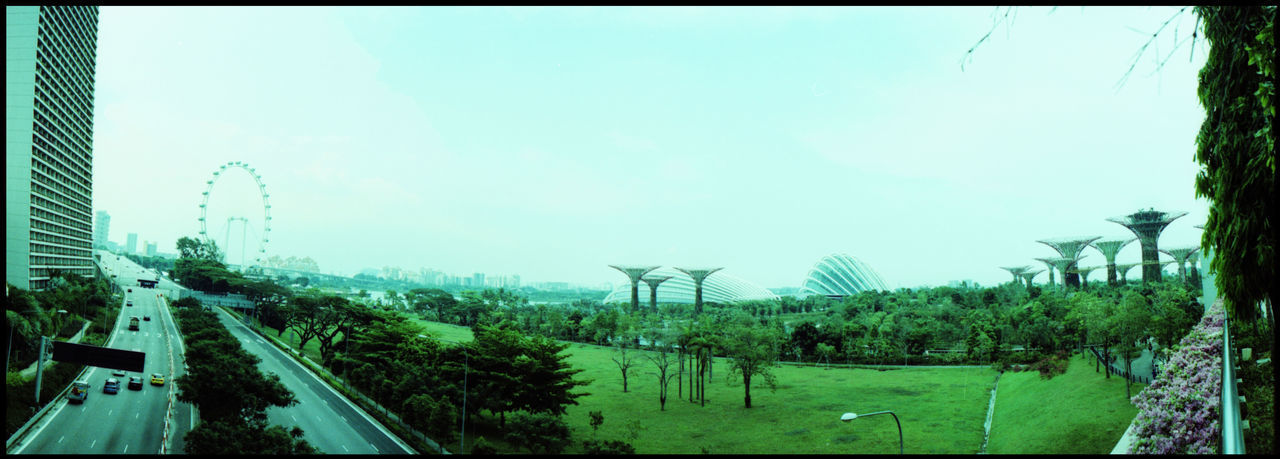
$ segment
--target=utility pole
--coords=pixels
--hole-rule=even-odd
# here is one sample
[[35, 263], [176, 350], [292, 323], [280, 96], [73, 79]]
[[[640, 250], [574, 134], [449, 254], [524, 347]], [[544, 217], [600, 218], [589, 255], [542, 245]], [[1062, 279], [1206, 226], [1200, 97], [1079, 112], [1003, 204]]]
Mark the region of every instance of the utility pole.
[[41, 335], [39, 354], [37, 368], [37, 372], [35, 388], [35, 401], [37, 405], [39, 404], [42, 379], [45, 358], [46, 348], [48, 344], [48, 338]]

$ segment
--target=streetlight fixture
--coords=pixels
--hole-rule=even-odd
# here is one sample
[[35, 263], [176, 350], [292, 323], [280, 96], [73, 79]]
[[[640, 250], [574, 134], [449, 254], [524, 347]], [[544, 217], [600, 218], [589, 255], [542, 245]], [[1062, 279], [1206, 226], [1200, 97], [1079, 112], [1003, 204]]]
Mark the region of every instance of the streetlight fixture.
[[881, 411], [859, 415], [851, 412], [844, 413], [841, 417], [841, 421], [848, 422], [859, 417], [865, 417], [883, 414], [889, 414], [893, 416], [898, 427], [900, 443], [900, 455], [903, 454], [903, 442], [901, 425], [895, 413], [885, 410], [887, 411]]

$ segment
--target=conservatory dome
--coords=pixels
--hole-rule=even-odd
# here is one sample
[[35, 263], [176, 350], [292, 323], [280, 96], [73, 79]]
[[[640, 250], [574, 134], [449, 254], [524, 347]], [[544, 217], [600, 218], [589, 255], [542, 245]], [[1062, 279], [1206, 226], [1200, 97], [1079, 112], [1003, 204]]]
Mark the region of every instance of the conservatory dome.
[[870, 266], [855, 258], [846, 254], [839, 253], [826, 256], [819, 260], [808, 273], [801, 285], [801, 294], [816, 294], [830, 296], [850, 296], [863, 291], [872, 290], [879, 291], [888, 289], [887, 285]]

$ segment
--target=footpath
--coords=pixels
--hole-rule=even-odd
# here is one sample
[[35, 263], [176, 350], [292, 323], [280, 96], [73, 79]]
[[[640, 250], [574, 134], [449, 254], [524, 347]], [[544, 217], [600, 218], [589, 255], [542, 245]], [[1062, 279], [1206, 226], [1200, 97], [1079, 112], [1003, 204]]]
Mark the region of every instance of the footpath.
[[[37, 368], [39, 362], [34, 362], [28, 367], [20, 371], [20, 374], [24, 380], [34, 378]], [[72, 343], [78, 343], [83, 337], [88, 328], [93, 322], [86, 321], [81, 330], [66, 341]], [[53, 363], [53, 359], [46, 359], [45, 364], [46, 369]]]
[[[1131, 377], [1124, 372], [1123, 361], [1118, 360], [1114, 363], [1106, 364], [1117, 377], [1125, 377], [1148, 384], [1154, 379], [1152, 375], [1153, 355], [1149, 350], [1143, 348], [1142, 355], [1129, 365], [1133, 369]], [[1120, 439], [1109, 454], [1127, 454], [1134, 438], [1133, 432], [1135, 419], [1130, 424]], [[1091, 349], [1096, 359], [1101, 358], [1096, 349]]]

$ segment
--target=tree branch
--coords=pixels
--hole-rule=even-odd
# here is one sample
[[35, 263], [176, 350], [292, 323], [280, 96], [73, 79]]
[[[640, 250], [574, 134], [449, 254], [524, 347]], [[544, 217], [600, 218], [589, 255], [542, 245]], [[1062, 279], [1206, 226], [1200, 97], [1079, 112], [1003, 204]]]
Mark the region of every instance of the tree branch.
[[[1180, 16], [1188, 7], [1182, 7], [1163, 23], [1151, 36], [1147, 41], [1134, 55], [1132, 62], [1128, 69], [1115, 85], [1117, 91], [1123, 86], [1145, 52], [1147, 48], [1151, 46], [1155, 42], [1162, 30], [1166, 28], [1172, 21]], [[1163, 66], [1162, 62], [1156, 70]]]

